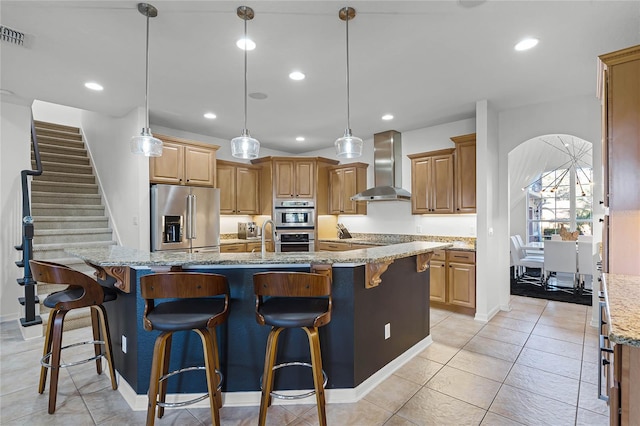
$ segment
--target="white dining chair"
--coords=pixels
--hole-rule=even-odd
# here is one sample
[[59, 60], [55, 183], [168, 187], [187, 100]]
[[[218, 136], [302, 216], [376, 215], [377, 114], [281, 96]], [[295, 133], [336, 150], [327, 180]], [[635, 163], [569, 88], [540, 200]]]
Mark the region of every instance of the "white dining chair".
[[[510, 236], [510, 243], [512, 262], [514, 266], [514, 277], [518, 283], [524, 283], [542, 285], [544, 275], [543, 270], [543, 259], [540, 257], [524, 256], [524, 252], [518, 243], [516, 236]], [[528, 274], [526, 268], [540, 269], [540, 277], [535, 277]]]
[[541, 261], [543, 259], [543, 255], [540, 249], [527, 249], [525, 244], [520, 234], [515, 234], [516, 241], [519, 246], [523, 256], [539, 257]]
[[578, 242], [585, 242], [592, 243], [593, 241], [593, 236], [591, 235], [578, 235]]
[[[576, 241], [561, 241], [551, 240], [545, 242], [544, 253], [544, 269], [546, 274], [545, 281], [546, 288], [550, 290], [558, 290], [572, 292], [576, 289], [577, 265]], [[561, 281], [558, 274], [570, 274], [572, 278], [571, 286], [563, 286], [559, 284]], [[551, 283], [555, 280], [555, 284]], [[555, 279], [553, 276], [555, 273]]]
[[552, 234], [551, 236], [551, 240], [554, 241], [562, 241], [562, 239], [561, 235], [557, 234]]
[[585, 284], [587, 277], [591, 277], [590, 281], [592, 284], [594, 266], [595, 260], [594, 247], [591, 242], [578, 240], [578, 260], [579, 288], [582, 293], [589, 293], [593, 288], [587, 288]]

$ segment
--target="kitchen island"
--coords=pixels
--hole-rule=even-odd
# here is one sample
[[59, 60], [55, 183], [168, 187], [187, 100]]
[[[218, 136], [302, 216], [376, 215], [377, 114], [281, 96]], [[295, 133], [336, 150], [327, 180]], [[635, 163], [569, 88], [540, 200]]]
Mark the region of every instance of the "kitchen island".
[[[357, 400], [401, 365], [430, 344], [429, 327], [429, 285], [428, 262], [433, 251], [449, 247], [448, 243], [412, 242], [341, 252], [289, 253], [187, 253], [147, 252], [120, 247], [69, 250], [70, 254], [78, 256], [97, 269], [101, 278], [117, 285], [122, 291], [117, 300], [106, 304], [109, 316], [116, 368], [120, 376], [121, 391], [133, 409], [145, 409], [154, 340], [158, 333], [145, 331], [142, 326], [144, 302], [139, 293], [139, 277], [158, 271], [174, 269], [222, 274], [228, 278], [231, 294], [230, 315], [228, 321], [218, 329], [224, 400], [227, 405], [259, 405], [260, 384], [268, 327], [260, 326], [255, 322], [255, 301], [252, 278], [254, 273], [265, 271], [318, 271], [332, 276], [333, 306], [332, 321], [320, 331], [324, 371], [328, 375], [327, 402], [351, 402]], [[183, 333], [174, 337], [171, 370], [186, 365], [203, 365], [200, 344], [196, 333]], [[280, 343], [278, 362], [310, 359], [304, 331], [288, 330]], [[184, 400], [207, 390], [202, 373], [188, 373], [169, 383], [169, 392], [174, 400]], [[294, 367], [280, 370], [274, 388], [280, 390], [312, 389], [311, 374]]]

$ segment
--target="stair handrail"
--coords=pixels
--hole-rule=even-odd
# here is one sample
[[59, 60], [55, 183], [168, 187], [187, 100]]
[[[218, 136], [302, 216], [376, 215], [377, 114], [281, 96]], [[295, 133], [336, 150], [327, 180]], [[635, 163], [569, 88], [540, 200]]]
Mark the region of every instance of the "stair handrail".
[[35, 292], [35, 282], [32, 275], [29, 262], [32, 259], [34, 230], [33, 219], [31, 215], [30, 198], [28, 180], [28, 176], [37, 176], [42, 175], [43, 171], [39, 149], [34, 118], [32, 114], [31, 119], [31, 139], [33, 146], [35, 161], [36, 165], [35, 169], [26, 169], [21, 171], [22, 203], [22, 246], [17, 248], [22, 250], [23, 256], [22, 261], [16, 263], [24, 268], [24, 274], [22, 279], [17, 281], [24, 286], [24, 300], [19, 300], [24, 306], [25, 317], [20, 319], [23, 327], [34, 325], [42, 323], [41, 318], [35, 314], [36, 297]]

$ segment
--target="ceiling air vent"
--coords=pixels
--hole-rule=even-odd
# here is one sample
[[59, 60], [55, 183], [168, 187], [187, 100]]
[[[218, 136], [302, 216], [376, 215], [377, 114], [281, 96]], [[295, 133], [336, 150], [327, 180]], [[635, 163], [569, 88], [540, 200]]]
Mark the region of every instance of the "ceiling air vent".
[[25, 45], [24, 44], [25, 38], [25, 34], [19, 31], [9, 28], [5, 26], [0, 26], [0, 40], [21, 46]]

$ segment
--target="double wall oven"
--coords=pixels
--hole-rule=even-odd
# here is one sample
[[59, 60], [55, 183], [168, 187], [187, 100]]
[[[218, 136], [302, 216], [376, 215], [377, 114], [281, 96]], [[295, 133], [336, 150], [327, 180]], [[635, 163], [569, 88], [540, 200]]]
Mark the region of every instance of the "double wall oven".
[[276, 252], [311, 252], [315, 251], [315, 224], [316, 212], [314, 200], [291, 200], [276, 200], [274, 204], [274, 221], [276, 225], [276, 229], [279, 237], [275, 245]]

